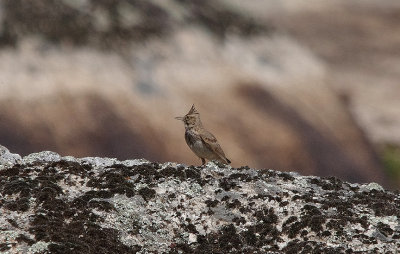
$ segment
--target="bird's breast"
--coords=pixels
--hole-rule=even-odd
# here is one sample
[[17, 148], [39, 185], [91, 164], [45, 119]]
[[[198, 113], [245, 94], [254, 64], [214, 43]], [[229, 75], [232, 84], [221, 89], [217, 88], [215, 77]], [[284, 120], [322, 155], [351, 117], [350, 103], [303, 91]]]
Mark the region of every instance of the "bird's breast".
[[205, 145], [198, 134], [193, 133], [189, 131], [188, 130], [185, 134], [185, 138], [188, 145], [193, 152], [198, 156], [202, 158], [209, 158], [212, 153]]
[[202, 158], [209, 158], [212, 152], [205, 146], [203, 142], [199, 139], [200, 140], [195, 141], [190, 147], [193, 152], [197, 155]]

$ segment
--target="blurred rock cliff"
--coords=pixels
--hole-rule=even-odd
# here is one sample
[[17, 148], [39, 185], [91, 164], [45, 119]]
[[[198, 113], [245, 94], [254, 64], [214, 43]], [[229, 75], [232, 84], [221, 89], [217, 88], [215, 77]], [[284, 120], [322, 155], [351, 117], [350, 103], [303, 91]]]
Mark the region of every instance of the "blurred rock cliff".
[[[364, 3], [357, 1], [332, 1], [329, 5], [314, 1], [304, 4], [299, 1], [253, 1], [121, 0], [76, 0], [72, 1], [50, 0], [7, 0], [0, 3], [0, 143], [23, 155], [40, 150], [52, 150], [64, 155], [116, 157], [122, 159], [143, 157], [154, 161], [176, 161], [188, 164], [200, 163], [187, 147], [183, 136], [185, 127], [173, 117], [185, 114], [194, 102], [200, 112], [204, 125], [215, 134], [234, 166], [247, 165], [258, 168], [272, 168], [323, 176], [332, 175], [355, 182], [375, 181], [385, 185], [388, 181], [371, 143], [393, 138], [400, 133], [388, 134], [380, 121], [373, 121], [378, 116], [394, 116], [395, 112], [380, 104], [372, 111], [368, 110], [369, 97], [375, 90], [364, 82], [371, 81], [384, 83], [380, 72], [384, 66], [397, 63], [396, 57], [378, 65], [367, 64], [388, 51], [371, 56], [364, 47], [378, 47], [368, 39], [381, 37], [373, 29], [384, 25], [383, 14], [390, 10], [393, 27], [400, 24], [395, 18], [395, 10], [399, 11], [399, 6], [389, 0], [376, 7], [369, 0]], [[389, 69], [392, 79], [386, 86], [398, 89], [393, 83], [400, 71], [394, 67]], [[384, 38], [393, 43], [391, 49], [399, 54], [396, 36]], [[394, 93], [386, 102], [396, 104]], [[389, 123], [399, 126], [399, 117]], [[366, 66], [358, 65], [361, 60]]]

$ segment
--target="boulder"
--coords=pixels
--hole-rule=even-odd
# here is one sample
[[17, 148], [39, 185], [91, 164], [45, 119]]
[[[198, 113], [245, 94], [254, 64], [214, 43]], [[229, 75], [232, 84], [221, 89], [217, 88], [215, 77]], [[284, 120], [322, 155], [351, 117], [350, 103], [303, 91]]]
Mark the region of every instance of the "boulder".
[[307, 253], [314, 251], [325, 253], [395, 253], [400, 247], [400, 195], [385, 189], [376, 183], [356, 184], [345, 182], [333, 177], [323, 178], [312, 176], [303, 176], [295, 172], [284, 172], [268, 169], [255, 169], [247, 167], [234, 168], [209, 162], [205, 166], [197, 167], [171, 162], [161, 164], [141, 159], [120, 161], [116, 159], [92, 157], [83, 158], [63, 157], [53, 152], [42, 152], [28, 155], [14, 165], [4, 165], [0, 170], [0, 250], [4, 253], [222, 253]]

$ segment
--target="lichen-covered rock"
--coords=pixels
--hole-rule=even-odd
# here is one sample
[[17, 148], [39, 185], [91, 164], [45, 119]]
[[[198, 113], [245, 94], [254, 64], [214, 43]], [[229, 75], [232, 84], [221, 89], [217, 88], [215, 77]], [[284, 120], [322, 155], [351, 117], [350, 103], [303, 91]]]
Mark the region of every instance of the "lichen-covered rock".
[[5, 147], [0, 145], [0, 168], [16, 164], [17, 163], [21, 160], [21, 156], [17, 154], [10, 153], [8, 149]]
[[396, 253], [400, 248], [400, 195], [383, 189], [377, 184], [352, 184], [333, 178], [306, 177], [297, 174], [261, 169], [221, 167], [211, 162], [201, 168], [173, 163], [162, 164], [141, 160], [120, 161], [106, 158], [84, 158], [62, 157], [52, 152], [42, 152], [26, 156], [16, 164], [4, 165], [0, 172], [0, 251], [4, 253], [307, 253], [313, 251], [319, 253]]

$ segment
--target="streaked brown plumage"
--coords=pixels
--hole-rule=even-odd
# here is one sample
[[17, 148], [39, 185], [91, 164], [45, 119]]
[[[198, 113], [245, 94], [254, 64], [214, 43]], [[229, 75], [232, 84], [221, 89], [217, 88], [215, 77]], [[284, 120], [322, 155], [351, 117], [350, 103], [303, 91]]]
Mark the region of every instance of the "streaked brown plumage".
[[215, 160], [225, 164], [231, 163], [230, 159], [227, 159], [215, 136], [204, 128], [200, 119], [200, 115], [193, 105], [189, 112], [183, 117], [176, 117], [176, 119], [183, 121], [185, 126], [185, 138], [186, 142], [192, 151], [202, 160], [202, 164], [205, 165], [205, 159], [211, 160]]

